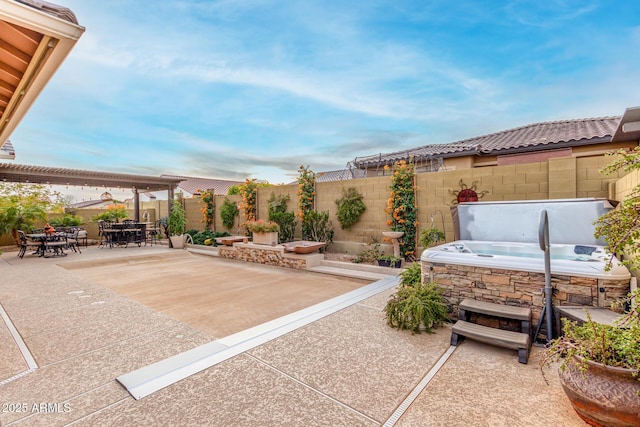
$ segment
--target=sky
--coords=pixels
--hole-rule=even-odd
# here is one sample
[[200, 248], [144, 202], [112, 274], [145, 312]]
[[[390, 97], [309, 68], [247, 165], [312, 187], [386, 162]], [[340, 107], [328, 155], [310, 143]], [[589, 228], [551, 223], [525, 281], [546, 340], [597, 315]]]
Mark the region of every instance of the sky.
[[17, 152], [15, 163], [150, 175], [168, 174], [236, 180], [255, 178], [277, 184], [295, 180], [301, 164], [316, 172], [345, 169], [356, 157], [402, 150], [428, 144], [447, 143], [543, 121], [622, 115], [626, 108], [640, 105], [640, 6], [636, 0], [455, 1], [351, 0], [162, 0], [53, 0], [73, 11], [86, 31], [10, 138]]

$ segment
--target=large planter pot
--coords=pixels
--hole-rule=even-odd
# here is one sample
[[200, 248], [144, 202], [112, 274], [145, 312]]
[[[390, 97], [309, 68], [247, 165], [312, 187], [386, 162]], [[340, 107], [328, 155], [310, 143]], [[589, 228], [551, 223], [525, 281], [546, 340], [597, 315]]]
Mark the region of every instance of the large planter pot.
[[568, 363], [564, 370], [559, 371], [562, 386], [578, 415], [589, 424], [595, 426], [640, 426], [640, 396], [636, 393], [640, 392], [640, 381], [632, 376], [634, 371], [628, 369], [611, 367], [594, 362], [586, 361], [587, 368], [584, 373], [578, 368], [583, 360], [576, 358], [574, 363]]
[[253, 243], [258, 244], [274, 246], [278, 243], [278, 232], [253, 232]]
[[173, 248], [178, 249], [183, 249], [185, 246], [185, 239], [184, 234], [180, 234], [182, 235], [174, 235], [170, 236], [170, 240]]

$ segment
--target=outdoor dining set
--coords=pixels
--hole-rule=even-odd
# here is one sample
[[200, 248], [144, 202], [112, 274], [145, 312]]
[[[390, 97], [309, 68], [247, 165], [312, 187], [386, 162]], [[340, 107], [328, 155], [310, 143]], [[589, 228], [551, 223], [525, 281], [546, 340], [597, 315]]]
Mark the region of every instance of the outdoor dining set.
[[149, 243], [152, 245], [160, 233], [160, 225], [156, 223], [138, 222], [126, 220], [121, 223], [103, 221], [99, 221], [98, 225], [100, 241], [99, 246], [111, 248], [115, 246], [120, 247], [126, 247], [130, 244], [135, 244], [139, 246]]
[[35, 229], [28, 233], [18, 229], [18, 233], [20, 240], [20, 248], [18, 254], [19, 258], [23, 258], [27, 251], [32, 250], [32, 254], [45, 258], [67, 256], [66, 250], [73, 250], [74, 252], [81, 253], [80, 247], [82, 242], [87, 246], [87, 234], [84, 229], [76, 227], [64, 227], [56, 230], [52, 228]]

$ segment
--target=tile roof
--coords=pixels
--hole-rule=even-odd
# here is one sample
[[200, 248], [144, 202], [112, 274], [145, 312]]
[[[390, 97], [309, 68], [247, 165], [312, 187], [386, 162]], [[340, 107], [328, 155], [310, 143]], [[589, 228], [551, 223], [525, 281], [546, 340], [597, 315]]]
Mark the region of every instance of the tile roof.
[[48, 14], [72, 23], [78, 24], [77, 18], [73, 12], [69, 9], [65, 7], [61, 6], [42, 0], [15, 0], [20, 3], [21, 3]]
[[351, 168], [344, 168], [346, 169], [336, 170], [330, 171], [320, 172], [316, 174], [316, 182], [332, 182], [366, 177], [366, 171], [361, 169]]
[[15, 159], [15, 150], [12, 144], [9, 140], [6, 140], [4, 144], [0, 146], [0, 158], [5, 159]]
[[105, 202], [99, 199], [93, 200], [94, 199], [90, 200], [89, 200], [73, 203], [68, 207], [76, 209], [86, 208], [104, 203]]
[[361, 168], [383, 164], [389, 164], [402, 159], [407, 160], [410, 156], [426, 159], [436, 157], [456, 157], [472, 154], [497, 155], [515, 152], [529, 152], [568, 146], [585, 145], [610, 141], [616, 130], [620, 121], [621, 116], [541, 122], [486, 135], [467, 139], [451, 143], [439, 144], [432, 144], [406, 150], [356, 158], [354, 164]]
[[[348, 167], [344, 169], [320, 172], [316, 172], [316, 182], [333, 182], [367, 177], [367, 173], [366, 170], [356, 168], [352, 167]], [[286, 184], [291, 185], [298, 183], [297, 179]]]
[[184, 180], [178, 185], [178, 188], [193, 195], [198, 194], [198, 190], [214, 189], [214, 195], [226, 195], [230, 187], [244, 183], [244, 181], [235, 181], [216, 179], [181, 176], [168, 175], [163, 174], [162, 177], [176, 178]]

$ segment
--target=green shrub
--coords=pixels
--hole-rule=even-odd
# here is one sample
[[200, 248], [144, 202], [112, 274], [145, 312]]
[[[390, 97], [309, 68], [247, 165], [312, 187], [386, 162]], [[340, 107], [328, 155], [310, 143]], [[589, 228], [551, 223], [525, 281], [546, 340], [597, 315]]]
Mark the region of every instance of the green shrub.
[[380, 249], [380, 243], [375, 240], [369, 243], [368, 242], [368, 247], [363, 252], [362, 251], [354, 261], [356, 263], [372, 263], [376, 262], [383, 253]]
[[274, 222], [278, 224], [280, 228], [279, 237], [281, 243], [294, 241], [295, 231], [297, 223], [294, 212], [277, 212], [269, 215], [269, 219]]
[[297, 223], [294, 212], [287, 212], [287, 204], [290, 199], [290, 195], [281, 195], [277, 196], [272, 192], [270, 197], [268, 200], [268, 219], [278, 224], [280, 229], [279, 234], [279, 239], [281, 243], [293, 241], [294, 240], [295, 230]]
[[344, 188], [341, 189], [342, 197], [336, 200], [337, 208], [337, 217], [341, 225], [341, 229], [350, 230], [353, 225], [359, 221], [361, 216], [366, 211], [366, 206], [362, 200], [364, 196], [354, 188], [351, 187], [345, 190]]
[[402, 271], [401, 276], [401, 286], [413, 286], [417, 284], [420, 284], [421, 280], [421, 266], [420, 262], [414, 262], [409, 265]]
[[305, 222], [307, 224], [308, 240], [331, 243], [334, 233], [332, 222], [329, 219], [329, 211], [324, 211], [320, 212], [316, 211], [310, 211], [306, 213]]
[[186, 230], [186, 233], [191, 235], [194, 245], [207, 245], [206, 241], [210, 239], [210, 244], [215, 246], [215, 238], [229, 236], [230, 234], [226, 232], [216, 232], [209, 230], [202, 231], [198, 231], [194, 229]]
[[70, 214], [66, 214], [58, 218], [54, 218], [49, 221], [49, 224], [54, 227], [74, 227], [82, 225], [83, 223], [82, 217]]
[[225, 198], [223, 203], [220, 209], [220, 213], [222, 220], [223, 226], [228, 229], [233, 228], [235, 222], [235, 218], [238, 216], [239, 212], [236, 203], [233, 202], [226, 198]]
[[448, 308], [443, 299], [442, 295], [443, 291], [434, 283], [422, 284], [421, 279], [421, 272], [420, 263], [416, 262], [408, 266], [401, 274], [401, 283], [398, 291], [391, 296], [384, 310], [388, 325], [395, 328], [409, 330], [413, 333], [420, 333], [420, 327], [423, 326], [427, 332], [447, 321], [448, 317]]

